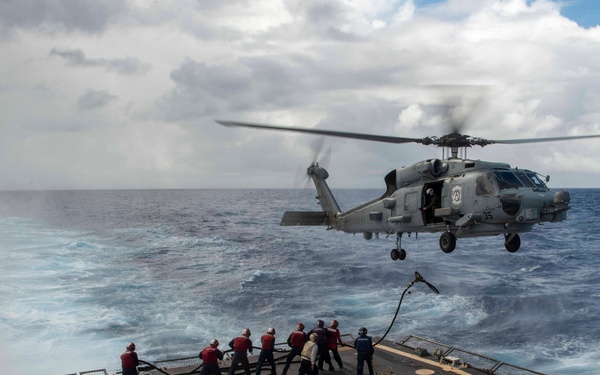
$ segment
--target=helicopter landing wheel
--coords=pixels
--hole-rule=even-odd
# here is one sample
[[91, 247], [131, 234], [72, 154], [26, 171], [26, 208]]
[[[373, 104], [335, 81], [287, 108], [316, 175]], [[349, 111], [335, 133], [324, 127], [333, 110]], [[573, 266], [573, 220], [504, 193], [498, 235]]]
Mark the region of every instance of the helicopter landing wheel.
[[520, 236], [517, 234], [512, 234], [510, 233], [505, 235], [505, 240], [504, 244], [507, 251], [513, 253], [519, 250], [521, 242], [520, 240]]
[[442, 251], [446, 253], [450, 253], [455, 250], [456, 244], [456, 239], [455, 235], [450, 232], [444, 232], [440, 237], [439, 244]]
[[392, 260], [396, 261], [397, 260], [404, 260], [406, 257], [406, 251], [403, 249], [397, 250], [399, 249], [393, 249], [390, 254]]

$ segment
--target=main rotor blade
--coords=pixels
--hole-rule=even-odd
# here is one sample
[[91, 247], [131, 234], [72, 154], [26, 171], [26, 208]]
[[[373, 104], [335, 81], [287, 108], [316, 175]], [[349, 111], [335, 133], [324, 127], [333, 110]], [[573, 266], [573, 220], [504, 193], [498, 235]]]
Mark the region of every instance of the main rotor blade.
[[559, 141], [579, 139], [600, 138], [600, 135], [583, 135], [581, 136], [569, 136], [559, 137], [537, 138], [523, 139], [501, 140], [488, 140], [489, 144], [518, 144], [529, 143], [546, 142]]
[[245, 127], [257, 129], [274, 130], [338, 137], [398, 144], [407, 143], [419, 143], [425, 145], [435, 145], [439, 147], [469, 147], [473, 145], [485, 146], [493, 144], [517, 144], [547, 142], [581, 139], [600, 138], [600, 135], [588, 135], [540, 138], [497, 140], [492, 140], [464, 135], [457, 133], [451, 133], [441, 137], [412, 138], [385, 136], [317, 129], [266, 125], [234, 121], [214, 120], [220, 124], [229, 127]]
[[424, 139], [386, 136], [374, 135], [358, 133], [345, 132], [328, 130], [305, 128], [291, 127], [275, 126], [252, 123], [240, 122], [235, 121], [215, 120], [219, 124], [229, 127], [245, 127], [258, 129], [286, 131], [293, 132], [324, 135], [336, 137], [356, 139], [399, 144], [404, 143], [409, 143], [413, 142], [418, 143], [423, 143]]

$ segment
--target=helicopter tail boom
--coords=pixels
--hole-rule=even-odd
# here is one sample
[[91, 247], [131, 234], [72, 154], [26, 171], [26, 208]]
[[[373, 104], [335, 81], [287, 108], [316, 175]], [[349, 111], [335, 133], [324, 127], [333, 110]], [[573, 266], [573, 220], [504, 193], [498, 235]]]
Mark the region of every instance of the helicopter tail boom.
[[329, 177], [328, 172], [314, 161], [307, 170], [307, 174], [313, 181], [318, 194], [317, 198], [322, 208], [322, 211], [310, 211], [306, 212], [300, 211], [286, 211], [283, 216], [280, 225], [286, 226], [289, 225], [305, 225], [309, 226], [320, 225], [325, 225], [329, 227], [336, 227], [337, 218], [341, 211], [338, 204], [325, 180]]

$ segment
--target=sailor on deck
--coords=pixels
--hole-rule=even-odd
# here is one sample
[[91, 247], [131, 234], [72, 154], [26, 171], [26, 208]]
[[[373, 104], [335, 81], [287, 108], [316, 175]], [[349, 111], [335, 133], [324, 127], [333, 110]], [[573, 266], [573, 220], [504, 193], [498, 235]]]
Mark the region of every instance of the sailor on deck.
[[229, 345], [234, 351], [234, 353], [230, 368], [229, 367], [228, 375], [234, 375], [237, 366], [241, 363], [244, 368], [246, 375], [251, 375], [249, 361], [248, 362], [247, 352], [252, 353], [252, 342], [249, 338], [251, 334], [250, 328], [245, 328], [242, 333], [242, 336], [237, 337], [230, 341]]
[[202, 368], [200, 371], [200, 375], [221, 375], [221, 371], [218, 364], [218, 360], [223, 360], [223, 353], [217, 348], [220, 342], [216, 339], [212, 339], [209, 346], [205, 348], [200, 352], [199, 357], [203, 361]]
[[316, 333], [318, 338], [317, 340], [318, 352], [318, 365], [320, 370], [323, 370], [323, 362], [326, 362], [329, 366], [329, 371], [333, 371], [333, 368], [329, 354], [328, 345], [328, 336], [329, 332], [324, 328], [324, 323], [320, 318], [317, 322], [317, 326], [308, 332], [309, 337], [312, 333]]
[[292, 348], [287, 356], [285, 365], [282, 372], [282, 375], [286, 375], [292, 361], [294, 357], [301, 355], [302, 350], [306, 342], [308, 337], [304, 331], [304, 324], [300, 322], [296, 325], [296, 330], [291, 333], [287, 340], [287, 344]]
[[316, 333], [312, 333], [309, 337], [309, 341], [305, 343], [301, 355], [301, 364], [299, 370], [298, 375], [318, 375], [319, 371], [317, 363], [317, 359], [318, 351], [317, 341], [318, 337]]
[[126, 348], [126, 352], [120, 356], [122, 364], [122, 375], [138, 375], [137, 368], [140, 363], [136, 352], [135, 351], [136, 347], [133, 342], [128, 344]]
[[372, 344], [372, 338], [369, 336], [367, 336], [367, 330], [365, 327], [361, 327], [358, 332], [359, 336], [355, 341], [355, 347], [357, 351], [357, 375], [363, 375], [363, 369], [365, 360], [369, 370], [369, 374], [373, 375], [372, 357], [374, 352]]
[[271, 367], [271, 375], [277, 375], [276, 370], [276, 366], [273, 353], [275, 344], [275, 328], [271, 327], [267, 330], [267, 333], [261, 337], [261, 351], [259, 355], [256, 368], [255, 375], [260, 375], [261, 373], [262, 365], [265, 360], [268, 361]]
[[337, 320], [332, 320], [331, 325], [326, 329], [329, 333], [328, 338], [328, 349], [333, 353], [333, 357], [336, 361], [341, 369], [343, 369], [343, 364], [340, 356], [338, 352], [337, 345], [344, 346], [344, 343], [342, 342], [340, 332], [338, 328], [337, 328], [339, 324]]

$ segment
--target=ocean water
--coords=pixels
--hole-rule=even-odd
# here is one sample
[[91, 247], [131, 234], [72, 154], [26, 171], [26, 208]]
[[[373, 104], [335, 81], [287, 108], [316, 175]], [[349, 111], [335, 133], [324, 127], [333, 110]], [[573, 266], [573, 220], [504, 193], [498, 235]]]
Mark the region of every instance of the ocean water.
[[[408, 252], [407, 260], [394, 262], [388, 256], [395, 243], [394, 236], [372, 240], [319, 227], [279, 227], [280, 217], [285, 210], [318, 210], [313, 190], [181, 190], [0, 192], [0, 361], [3, 374], [58, 374], [102, 368], [119, 369], [119, 357], [128, 342], [135, 341], [140, 358], [148, 361], [195, 355], [214, 337], [225, 343], [249, 326], [255, 340], [270, 326], [276, 327], [278, 341], [284, 341], [299, 320], [311, 328], [318, 319], [338, 319], [342, 332], [355, 334], [360, 326], [366, 326], [374, 337], [382, 335], [390, 323], [402, 293], [417, 271], [441, 291], [437, 296], [423, 283], [417, 283], [406, 296], [398, 318], [388, 337], [398, 339], [414, 334], [484, 354], [500, 360], [550, 374], [600, 374], [600, 230], [600, 190], [571, 190], [572, 206], [567, 221], [536, 226], [532, 232], [521, 235], [522, 248], [514, 255], [504, 250], [502, 237], [459, 239], [455, 252], [446, 255], [438, 248], [438, 234], [404, 235], [402, 245]], [[380, 195], [380, 190], [333, 190], [343, 210]]]

